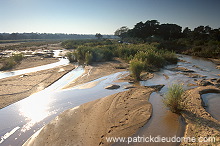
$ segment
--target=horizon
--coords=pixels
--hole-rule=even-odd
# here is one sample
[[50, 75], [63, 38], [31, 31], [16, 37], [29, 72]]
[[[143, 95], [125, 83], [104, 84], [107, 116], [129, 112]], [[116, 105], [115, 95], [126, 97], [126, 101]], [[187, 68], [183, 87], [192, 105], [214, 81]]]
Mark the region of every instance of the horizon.
[[144, 22], [148, 20], [158, 20], [162, 24], [170, 23], [171, 24], [177, 24], [183, 28], [188, 27], [192, 30], [201, 25], [206, 26], [208, 25], [213, 28], [220, 29], [220, 21], [217, 16], [220, 12], [219, 6], [220, 2], [216, 0], [212, 1], [200, 0], [189, 1], [191, 0], [180, 1], [170, 0], [163, 1], [143, 0], [119, 0], [121, 1], [114, 0], [110, 1], [106, 0], [96, 0], [92, 1], [86, 0], [79, 1], [73, 0], [65, 0], [61, 1], [57, 0], [49, 0], [45, 1], [41, 0], [0, 0], [0, 12], [5, 15], [0, 16], [2, 22], [0, 25], [0, 32], [11, 33], [39, 33], [62, 34], [84, 34], [86, 35], [100, 33], [103, 35], [113, 35], [116, 30], [122, 26], [126, 26], [131, 30], [137, 22]]

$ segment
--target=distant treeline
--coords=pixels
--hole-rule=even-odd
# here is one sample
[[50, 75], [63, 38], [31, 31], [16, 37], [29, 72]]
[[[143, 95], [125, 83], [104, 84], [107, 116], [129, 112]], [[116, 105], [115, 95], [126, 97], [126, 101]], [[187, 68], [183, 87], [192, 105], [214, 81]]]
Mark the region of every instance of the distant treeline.
[[[37, 39], [95, 39], [98, 38], [94, 35], [80, 34], [70, 34], [54, 33], [56, 34], [48, 33], [0, 33], [0, 40], [19, 40], [32, 39], [30, 40]], [[116, 36], [112, 35], [102, 35], [103, 38], [111, 39], [112, 38], [116, 38]]]
[[198, 56], [205, 57], [220, 58], [220, 28], [215, 29], [210, 27], [211, 26], [199, 26], [192, 30], [187, 27], [183, 29], [182, 28], [182, 27], [176, 24], [161, 24], [156, 20], [149, 20], [144, 23], [142, 22], [137, 23], [134, 27], [135, 28], [129, 29], [128, 27], [124, 26], [120, 28], [115, 31], [115, 35], [120, 37], [123, 42], [134, 43], [156, 42], [160, 43], [159, 47], [158, 48], [162, 49], [173, 50], [179, 53], [183, 53]]
[[182, 27], [176, 24], [161, 24], [156, 20], [149, 20], [144, 23], [140, 22], [135, 25], [133, 29], [129, 29], [128, 27], [124, 26], [115, 31], [115, 35], [120, 37], [124, 39], [127, 38], [135, 38], [143, 40], [141, 41], [147, 41], [155, 38], [155, 39], [170, 40], [182, 38], [190, 38], [196, 40], [215, 40], [220, 41], [220, 28], [216, 29], [214, 29], [209, 26], [199, 26], [197, 27], [193, 30], [191, 30], [187, 27], [182, 30]]

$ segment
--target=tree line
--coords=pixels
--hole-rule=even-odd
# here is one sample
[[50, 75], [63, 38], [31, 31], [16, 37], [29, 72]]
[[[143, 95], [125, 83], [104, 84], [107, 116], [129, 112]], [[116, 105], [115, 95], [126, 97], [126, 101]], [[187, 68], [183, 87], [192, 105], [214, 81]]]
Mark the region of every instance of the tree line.
[[145, 23], [141, 22], [137, 23], [134, 28], [130, 29], [128, 27], [124, 26], [120, 28], [115, 31], [115, 35], [120, 37], [122, 41], [129, 43], [135, 43], [158, 42], [159, 44], [158, 49], [165, 49], [174, 51], [180, 53], [192, 55], [201, 57], [212, 58], [220, 58], [220, 28], [215, 29], [208, 26], [203, 26], [201, 25], [192, 30], [187, 27], [182, 30], [182, 27], [176, 24], [161, 24], [156, 20], [147, 20]]
[[99, 33], [95, 34], [97, 35], [90, 34], [92, 35], [86, 34], [72, 34], [56, 33], [55, 34], [49, 33], [0, 33], [0, 40], [17, 40], [34, 39], [94, 39], [99, 38], [97, 39], [104, 38], [110, 39], [113, 38], [117, 38], [113, 35], [102, 35]]
[[192, 30], [187, 27], [182, 30], [182, 27], [176, 24], [161, 24], [156, 20], [147, 20], [144, 24], [142, 21], [137, 23], [134, 27], [135, 28], [129, 29], [128, 27], [124, 26], [120, 28], [115, 31], [115, 35], [118, 36], [123, 39], [130, 38], [136, 38], [140, 40], [145, 41], [152, 40], [153, 38], [159, 40], [171, 40], [183, 38], [187, 38], [195, 40], [215, 40], [220, 41], [220, 28], [216, 29], [214, 29], [209, 26], [199, 26]]

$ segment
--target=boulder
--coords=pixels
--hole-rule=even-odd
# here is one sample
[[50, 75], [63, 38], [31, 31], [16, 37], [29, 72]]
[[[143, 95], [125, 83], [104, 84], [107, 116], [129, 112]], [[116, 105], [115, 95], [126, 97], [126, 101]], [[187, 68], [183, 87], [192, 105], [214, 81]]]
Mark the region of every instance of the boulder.
[[104, 88], [107, 89], [111, 89], [109, 90], [116, 89], [120, 88], [120, 85], [117, 85], [114, 84], [110, 85]]

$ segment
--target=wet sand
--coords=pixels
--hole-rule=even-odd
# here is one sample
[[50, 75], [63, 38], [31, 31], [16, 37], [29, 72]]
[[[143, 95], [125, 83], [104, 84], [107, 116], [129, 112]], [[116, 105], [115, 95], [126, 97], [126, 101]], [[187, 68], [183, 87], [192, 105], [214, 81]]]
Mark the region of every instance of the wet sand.
[[[120, 59], [116, 59], [113, 61], [103, 62], [95, 63], [94, 63], [90, 66], [85, 66], [85, 73], [81, 76], [72, 82], [68, 85], [65, 86], [64, 89], [71, 88], [77, 85], [83, 84], [94, 80], [104, 76], [106, 76], [117, 72], [126, 71], [128, 70], [128, 64], [124, 61]], [[122, 66], [125, 68], [123, 69], [116, 69], [120, 66]]]
[[[0, 109], [5, 107], [16, 102], [29, 96], [34, 93], [35, 93], [44, 89], [53, 83], [67, 73], [76, 67], [73, 65], [68, 65], [66, 66], [62, 66], [51, 69], [35, 72], [19, 76], [10, 77], [8, 78], [0, 79]], [[101, 77], [104, 76], [109, 75], [118, 72], [127, 70], [125, 69], [115, 69], [119, 66], [126, 66], [128, 65], [124, 62], [118, 59], [109, 62], [105, 62], [95, 63], [91, 66], [85, 66], [85, 73], [77, 79], [75, 80], [70, 84], [63, 88], [69, 88], [73, 87], [77, 85], [83, 84]], [[30, 57], [26, 59], [25, 59], [17, 66], [12, 70], [16, 70], [34, 67], [51, 63], [57, 62], [58, 60], [59, 59], [51, 58], [46, 58], [42, 59], [39, 57]], [[83, 88], [89, 88], [93, 86], [95, 86], [95, 84], [87, 86]]]
[[102, 145], [109, 145], [113, 142], [107, 142], [105, 138], [112, 137], [125, 137], [130, 136], [146, 123], [151, 116], [152, 110], [152, 105], [148, 101], [150, 94], [156, 89], [144, 87], [138, 87], [122, 92], [93, 101], [82, 105], [77, 108], [70, 109], [66, 111], [61, 114], [48, 124], [44, 127], [24, 144], [25, 146], [28, 145], [34, 146], [41, 145], [51, 145], [55, 146], [64, 145], [89, 145], [93, 146]]
[[69, 65], [65, 66], [61, 66], [51, 69], [36, 72], [30, 73], [23, 75], [0, 79], [0, 108], [3, 108], [18, 101], [27, 97], [34, 93], [35, 93], [44, 89], [56, 81], [70, 71], [74, 69], [75, 65]]
[[19, 70], [29, 68], [35, 67], [48, 64], [54, 63], [59, 61], [59, 59], [57, 58], [45, 58], [37, 56], [33, 56], [35, 57], [28, 57], [22, 60], [20, 64], [19, 64], [13, 69], [11, 70]]
[[186, 93], [184, 104], [186, 105], [184, 112], [182, 114], [185, 119], [187, 124], [185, 132], [185, 137], [194, 137], [198, 140], [199, 137], [204, 137], [208, 138], [211, 137], [215, 137], [216, 143], [206, 142], [201, 143], [195, 142], [183, 142], [182, 145], [219, 145], [220, 143], [220, 121], [219, 121], [215, 119], [205, 110], [203, 106], [203, 102], [201, 96], [201, 94], [210, 93], [220, 93], [220, 89], [213, 86], [201, 86], [196, 88], [188, 90]]

